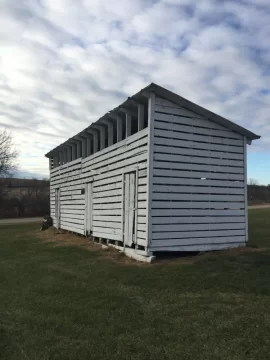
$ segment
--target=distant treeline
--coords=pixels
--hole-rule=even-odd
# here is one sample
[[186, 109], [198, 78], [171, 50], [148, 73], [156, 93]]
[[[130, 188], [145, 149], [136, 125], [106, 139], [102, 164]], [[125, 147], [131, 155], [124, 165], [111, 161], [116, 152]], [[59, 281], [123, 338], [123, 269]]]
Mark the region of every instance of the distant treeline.
[[43, 216], [50, 213], [49, 180], [25, 179], [9, 178], [7, 179], [0, 179], [0, 218], [30, 217]]
[[266, 203], [270, 203], [270, 185], [265, 186], [263, 185], [248, 185], [248, 200], [249, 204], [255, 204]]

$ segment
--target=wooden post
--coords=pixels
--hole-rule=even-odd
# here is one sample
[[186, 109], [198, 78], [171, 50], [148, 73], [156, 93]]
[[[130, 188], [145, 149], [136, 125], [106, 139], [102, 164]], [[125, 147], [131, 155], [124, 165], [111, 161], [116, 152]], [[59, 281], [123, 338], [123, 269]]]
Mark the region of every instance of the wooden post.
[[75, 160], [77, 155], [77, 145], [78, 144], [74, 143], [72, 145], [72, 160]]
[[142, 130], [144, 127], [144, 105], [142, 104], [138, 104], [138, 131]]
[[146, 232], [147, 252], [152, 239], [152, 195], [153, 173], [153, 169], [154, 147], [154, 120], [155, 94], [151, 91], [150, 97], [148, 101], [148, 155], [147, 178], [147, 190], [146, 213]]
[[245, 196], [245, 234], [246, 242], [248, 242], [248, 197], [247, 178], [247, 139], [245, 136], [243, 140], [244, 152], [244, 184], [245, 190], [244, 188]]
[[86, 152], [87, 156], [91, 155], [91, 149], [92, 139], [89, 137], [87, 137], [86, 144]]
[[98, 136], [99, 136], [97, 131], [94, 131], [93, 134], [93, 153], [95, 153], [99, 150], [98, 147]]
[[123, 131], [122, 122], [122, 118], [119, 116], [117, 116], [117, 142], [120, 142], [122, 139]]
[[72, 147], [70, 144], [67, 149], [67, 162], [70, 162], [72, 159]]
[[100, 126], [100, 150], [104, 149], [105, 147], [105, 128], [104, 126]]
[[77, 158], [79, 158], [83, 155], [81, 155], [82, 145], [81, 141], [77, 141]]
[[131, 135], [131, 115], [127, 113], [126, 114], [126, 138]]
[[113, 144], [113, 123], [110, 121], [107, 122], [108, 128], [108, 146], [114, 145]]
[[81, 139], [82, 145], [82, 158], [85, 158], [87, 155], [86, 143], [86, 139], [84, 138]]

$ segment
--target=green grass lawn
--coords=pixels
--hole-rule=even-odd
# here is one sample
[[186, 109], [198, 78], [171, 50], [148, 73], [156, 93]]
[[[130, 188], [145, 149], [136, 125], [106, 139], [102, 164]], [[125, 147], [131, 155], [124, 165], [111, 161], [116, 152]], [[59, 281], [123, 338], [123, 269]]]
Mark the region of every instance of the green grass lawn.
[[[0, 358], [6, 360], [65, 360], [106, 359], [110, 360], [135, 359], [159, 360], [214, 359], [270, 359], [270, 250], [259, 251], [255, 249], [236, 255], [232, 253], [199, 257], [195, 263], [186, 264], [177, 262], [143, 265], [133, 262], [125, 263], [120, 256], [118, 262], [110, 260], [105, 251], [90, 251], [82, 247], [72, 246], [58, 246], [51, 242], [45, 242], [30, 232], [36, 228], [36, 224], [0, 227]], [[270, 246], [270, 209], [250, 210], [250, 246], [266, 248]]]

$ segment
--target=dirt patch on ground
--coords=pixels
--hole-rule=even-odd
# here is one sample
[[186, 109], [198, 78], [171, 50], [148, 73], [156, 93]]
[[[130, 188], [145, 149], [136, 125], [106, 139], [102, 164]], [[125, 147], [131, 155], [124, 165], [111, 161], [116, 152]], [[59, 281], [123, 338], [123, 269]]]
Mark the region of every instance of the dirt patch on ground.
[[141, 263], [126, 256], [111, 246], [107, 247], [102, 247], [102, 245], [93, 241], [92, 239], [88, 238], [61, 230], [58, 230], [52, 227], [44, 231], [35, 231], [34, 235], [41, 239], [45, 242], [51, 243], [55, 246], [74, 246], [82, 248], [95, 253], [104, 259], [110, 260], [114, 262], [130, 265], [148, 265], [150, 264]]
[[128, 265], [145, 266], [172, 264], [176, 263], [181, 264], [191, 265], [202, 260], [215, 256], [237, 256], [249, 253], [263, 252], [269, 249], [264, 248], [255, 248], [247, 247], [237, 248], [219, 251], [192, 253], [169, 253], [158, 256], [152, 264], [139, 262], [126, 256], [122, 253], [112, 247], [104, 247], [100, 244], [95, 242], [91, 239], [65, 231], [55, 229], [52, 227], [44, 231], [35, 231], [32, 233], [44, 242], [52, 243], [55, 246], [74, 246], [82, 248], [95, 253], [104, 259], [107, 259], [114, 262]]

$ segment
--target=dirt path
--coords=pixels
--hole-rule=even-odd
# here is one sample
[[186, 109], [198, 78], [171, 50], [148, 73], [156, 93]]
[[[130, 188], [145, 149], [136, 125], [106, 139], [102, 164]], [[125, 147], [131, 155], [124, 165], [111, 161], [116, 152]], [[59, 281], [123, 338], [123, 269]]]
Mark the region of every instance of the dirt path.
[[0, 227], [1, 225], [14, 224], [20, 224], [27, 223], [42, 222], [43, 218], [39, 217], [36, 217], [32, 218], [23, 218], [5, 219], [0, 219]]
[[256, 205], [250, 206], [247, 208], [252, 209], [257, 209], [270, 208], [270, 204], [267, 204], [263, 205]]

